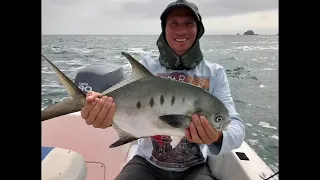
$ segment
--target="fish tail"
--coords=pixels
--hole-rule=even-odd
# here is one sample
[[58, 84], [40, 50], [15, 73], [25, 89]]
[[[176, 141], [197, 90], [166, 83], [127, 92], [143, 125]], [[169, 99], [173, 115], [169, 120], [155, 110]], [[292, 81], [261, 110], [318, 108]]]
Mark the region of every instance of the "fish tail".
[[82, 91], [60, 70], [55, 66], [52, 62], [42, 55], [42, 56], [51, 66], [57, 75], [67, 91], [69, 96], [69, 98], [63, 101], [53, 105], [43, 110], [42, 109], [42, 113], [41, 120], [43, 121], [54, 118], [60, 116], [75, 112], [82, 110], [81, 109], [85, 104], [86, 94]]

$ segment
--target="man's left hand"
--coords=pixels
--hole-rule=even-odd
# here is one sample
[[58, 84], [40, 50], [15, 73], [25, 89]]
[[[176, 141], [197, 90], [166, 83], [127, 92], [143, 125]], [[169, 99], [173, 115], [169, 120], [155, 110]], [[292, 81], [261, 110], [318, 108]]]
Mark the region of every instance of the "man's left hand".
[[185, 133], [188, 141], [200, 144], [205, 144], [209, 145], [213, 143], [214, 142], [220, 142], [222, 139], [222, 132], [218, 132], [213, 128], [210, 125], [206, 117], [197, 115], [198, 114], [193, 114], [192, 117], [192, 121], [190, 124], [189, 129], [186, 129]]

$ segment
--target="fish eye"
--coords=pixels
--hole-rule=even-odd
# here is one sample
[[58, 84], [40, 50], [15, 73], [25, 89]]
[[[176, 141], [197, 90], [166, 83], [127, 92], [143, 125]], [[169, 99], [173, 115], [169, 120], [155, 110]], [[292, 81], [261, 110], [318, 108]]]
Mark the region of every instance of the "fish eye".
[[223, 121], [223, 117], [220, 115], [215, 118], [215, 122], [219, 123], [219, 122]]

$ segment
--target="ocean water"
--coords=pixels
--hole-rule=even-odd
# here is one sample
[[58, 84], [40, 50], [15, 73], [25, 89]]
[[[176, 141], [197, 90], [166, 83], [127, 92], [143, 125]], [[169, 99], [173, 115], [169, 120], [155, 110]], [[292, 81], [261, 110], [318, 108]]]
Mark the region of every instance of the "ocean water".
[[[278, 171], [278, 97], [278, 36], [238, 36], [234, 35], [226, 36], [213, 36], [203, 36], [201, 40], [201, 48], [206, 59], [224, 66], [227, 71], [232, 95], [237, 109], [245, 123], [246, 127], [246, 141], [270, 167], [273, 171]], [[142, 56], [147, 54], [153, 57], [158, 57], [156, 42], [158, 36], [113, 36], [103, 35], [95, 36], [47, 35], [42, 35], [42, 53], [53, 62], [70, 78], [74, 80], [78, 70], [90, 65], [103, 64], [116, 68], [123, 67], [130, 71], [128, 64], [125, 58], [120, 55], [120, 51], [126, 51], [138, 59]], [[67, 94], [57, 77], [47, 63], [43, 61], [42, 68], [42, 109], [67, 97]]]

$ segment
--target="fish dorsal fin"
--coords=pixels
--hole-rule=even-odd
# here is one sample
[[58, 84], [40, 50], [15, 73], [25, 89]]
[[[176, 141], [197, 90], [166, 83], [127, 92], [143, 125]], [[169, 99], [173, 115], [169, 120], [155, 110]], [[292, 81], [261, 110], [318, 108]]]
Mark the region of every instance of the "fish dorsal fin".
[[102, 94], [106, 94], [111, 92], [135, 81], [140, 80], [147, 77], [154, 77], [154, 75], [140, 63], [130, 55], [124, 52], [120, 53], [127, 58], [130, 63], [132, 67], [132, 71], [130, 75], [125, 79], [111, 87], [103, 92], [102, 93]]

